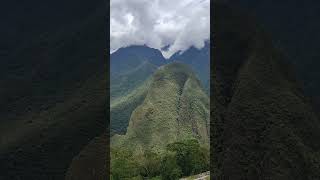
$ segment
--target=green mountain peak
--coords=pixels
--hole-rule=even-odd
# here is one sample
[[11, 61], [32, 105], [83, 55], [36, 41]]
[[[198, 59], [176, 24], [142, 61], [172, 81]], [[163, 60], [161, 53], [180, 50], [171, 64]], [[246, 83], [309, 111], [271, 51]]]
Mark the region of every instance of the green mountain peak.
[[151, 149], [155, 151], [162, 151], [167, 144], [186, 139], [194, 138], [203, 144], [209, 144], [209, 99], [206, 93], [204, 92], [200, 82], [192, 71], [187, 65], [180, 63], [173, 63], [159, 67], [152, 77], [150, 86], [143, 101], [132, 113], [126, 135], [115, 135], [110, 142], [113, 147], [124, 147], [129, 148], [137, 152], [141, 152], [147, 149]]

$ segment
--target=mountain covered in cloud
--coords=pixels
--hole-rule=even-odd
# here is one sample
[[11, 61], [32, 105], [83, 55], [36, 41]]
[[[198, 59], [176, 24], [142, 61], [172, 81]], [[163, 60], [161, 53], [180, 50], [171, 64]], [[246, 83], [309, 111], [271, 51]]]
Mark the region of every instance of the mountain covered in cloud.
[[159, 1], [141, 0], [137, 0], [133, 1], [129, 0], [112, 0], [110, 4], [111, 9], [110, 18], [111, 27], [110, 38], [110, 51], [113, 52], [118, 49], [123, 47], [127, 47], [131, 45], [146, 45], [153, 48], [160, 49], [165, 46], [168, 47], [167, 51], [163, 51], [164, 56], [168, 58], [175, 53], [179, 51], [184, 51], [193, 46], [200, 48], [204, 47], [205, 41], [209, 39], [210, 31], [210, 0], [178, 0], [174, 1], [164, 0]]

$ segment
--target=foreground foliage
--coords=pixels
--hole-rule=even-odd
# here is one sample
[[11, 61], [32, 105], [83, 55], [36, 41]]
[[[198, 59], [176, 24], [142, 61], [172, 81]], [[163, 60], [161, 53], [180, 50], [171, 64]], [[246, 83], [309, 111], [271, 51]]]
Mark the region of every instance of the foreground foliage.
[[160, 179], [173, 180], [207, 171], [209, 170], [209, 149], [200, 145], [198, 141], [194, 139], [193, 139], [172, 143], [167, 145], [166, 151], [160, 154], [147, 150], [139, 154], [135, 154], [131, 151], [127, 149], [111, 149], [111, 179], [115, 180], [132, 179]]

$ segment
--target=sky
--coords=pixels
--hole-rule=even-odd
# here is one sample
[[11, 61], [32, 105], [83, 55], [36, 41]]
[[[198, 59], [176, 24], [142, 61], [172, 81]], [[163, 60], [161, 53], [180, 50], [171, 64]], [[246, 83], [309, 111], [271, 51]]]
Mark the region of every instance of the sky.
[[162, 50], [162, 53], [166, 59], [178, 51], [182, 52], [193, 46], [200, 49], [204, 46], [205, 41], [210, 39], [210, 0], [111, 0], [110, 7], [110, 53], [111, 53], [122, 47], [126, 47], [132, 45], [144, 45], [161, 50], [164, 46], [170, 46], [166, 51]]

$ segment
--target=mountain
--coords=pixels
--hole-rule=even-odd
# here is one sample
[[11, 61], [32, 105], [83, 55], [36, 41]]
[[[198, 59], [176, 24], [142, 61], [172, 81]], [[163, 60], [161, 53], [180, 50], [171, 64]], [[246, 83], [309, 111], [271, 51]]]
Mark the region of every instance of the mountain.
[[125, 133], [127, 128], [132, 111], [141, 103], [144, 98], [146, 94], [146, 90], [148, 89], [149, 81], [148, 81], [152, 75], [157, 69], [160, 66], [166, 63], [166, 61], [159, 50], [154, 49], [146, 46], [129, 46], [131, 47], [121, 48], [115, 52], [110, 55], [110, 70], [111, 74], [110, 81], [110, 109], [111, 125], [110, 129], [112, 135], [116, 133], [121, 134]]
[[314, 106], [319, 112], [320, 98], [320, 73], [319, 69], [320, 65], [319, 61], [320, 55], [319, 47], [320, 35], [319, 31], [320, 25], [319, 21], [320, 15], [320, 2], [315, 0], [299, 1], [301, 0], [283, 1], [257, 0], [253, 2], [249, 0], [229, 0], [229, 3], [255, 16], [268, 32], [272, 34], [273, 40], [277, 46], [282, 48], [285, 52], [288, 59], [293, 65], [293, 67], [297, 73], [296, 75], [301, 83], [305, 93], [314, 101]]
[[[1, 136], [0, 147], [0, 179], [63, 179], [71, 161], [91, 139], [102, 134], [106, 128], [106, 120], [108, 116], [105, 109], [108, 105], [107, 88], [108, 75], [107, 71], [106, 50], [107, 44], [105, 40], [106, 28], [104, 0], [87, 4], [70, 0], [68, 8], [62, 7], [58, 14], [55, 9], [55, 15], [63, 16], [64, 20], [59, 23], [59, 18], [53, 16], [55, 28], [48, 28], [42, 29], [42, 24], [37, 24], [39, 29], [30, 25], [26, 30], [29, 36], [23, 36], [24, 42], [12, 40], [13, 45], [6, 53], [0, 64], [1, 74], [0, 83], [1, 87], [0, 94], [0, 114], [1, 118], [0, 125]], [[49, 24], [46, 20], [46, 15], [42, 13], [41, 5], [46, 6], [46, 3], [38, 1], [39, 5], [30, 0], [26, 5], [33, 14], [24, 13], [22, 19]], [[50, 7], [43, 7], [44, 9], [53, 8], [59, 9], [66, 4], [61, 1], [49, 2]], [[19, 9], [21, 4], [16, 1], [11, 1], [13, 7]], [[41, 33], [30, 33], [35, 29]], [[21, 34], [17, 34], [17, 40]]]
[[211, 127], [212, 155], [211, 163], [214, 168], [214, 177], [218, 179], [320, 179], [320, 145], [319, 141], [320, 135], [320, 122], [310, 102], [304, 95], [295, 78], [294, 72], [291, 68], [282, 49], [277, 48], [270, 35], [263, 27], [257, 24], [257, 19], [253, 18], [244, 11], [222, 3], [214, 4], [215, 14], [213, 21], [216, 47], [212, 50], [216, 57], [211, 65], [212, 71], [212, 86], [215, 93], [211, 103], [212, 111]]
[[110, 80], [111, 99], [111, 103], [124, 94], [127, 94], [142, 84], [155, 72], [158, 67], [156, 65], [152, 64], [148, 61], [143, 61], [141, 64], [136, 67], [134, 67], [125, 73], [122, 74], [117, 76], [112, 76]]
[[[122, 95], [122, 96], [110, 101], [110, 121], [111, 119], [110, 125], [111, 123], [110, 129], [111, 135], [116, 134], [123, 134], [126, 132], [132, 112], [142, 103], [145, 98], [147, 94], [147, 90], [149, 89], [151, 81], [150, 80], [146, 80], [145, 82], [136, 88], [126, 94]], [[112, 90], [111, 93], [113, 92]]]
[[199, 49], [196, 48], [192, 46], [190, 48], [183, 52], [178, 52], [171, 56], [169, 60], [170, 61], [182, 62], [191, 66], [192, 68], [196, 73], [198, 77], [201, 81], [203, 85], [208, 93], [209, 95], [210, 89], [210, 46], [209, 42], [205, 42], [205, 46], [203, 48]]
[[74, 157], [70, 165], [66, 174], [65, 180], [89, 180], [108, 179], [108, 164], [109, 162], [107, 157], [106, 157], [108, 146], [109, 139], [110, 137], [105, 134], [95, 138], [88, 143], [81, 151], [78, 155]]
[[147, 47], [148, 46], [131, 46], [122, 48], [111, 54], [110, 61], [110, 68], [111, 72], [110, 83], [110, 94], [111, 130], [111, 134], [125, 134], [129, 122], [130, 117], [135, 108], [140, 105], [145, 97], [150, 84], [150, 78], [158, 68], [162, 65], [173, 62], [181, 62], [189, 65], [196, 72], [196, 76], [202, 79], [202, 84], [205, 84], [206, 91], [208, 92], [209, 73], [210, 71], [209, 66], [209, 44], [206, 43], [205, 47], [200, 50], [192, 47], [183, 53], [181, 54], [177, 53], [168, 60], [164, 58], [159, 50]]
[[111, 146], [116, 147], [125, 147], [130, 148], [137, 152], [150, 148], [156, 151], [161, 151], [168, 143], [189, 138], [195, 138], [204, 144], [209, 144], [209, 100], [208, 95], [204, 92], [200, 82], [192, 71], [188, 66], [181, 63], [171, 63], [161, 67], [156, 71], [152, 77], [150, 85], [146, 92], [145, 97], [140, 105], [136, 107], [132, 113], [127, 131], [125, 135], [114, 135], [111, 141]]
[[159, 66], [165, 64], [166, 62], [165, 58], [162, 55], [160, 51], [156, 49], [150, 48], [146, 46], [133, 45], [133, 46], [126, 47], [118, 49], [118, 50], [110, 55], [110, 69], [111, 77], [114, 76], [121, 74], [126, 73], [137, 67], [146, 61], [156, 66]]

